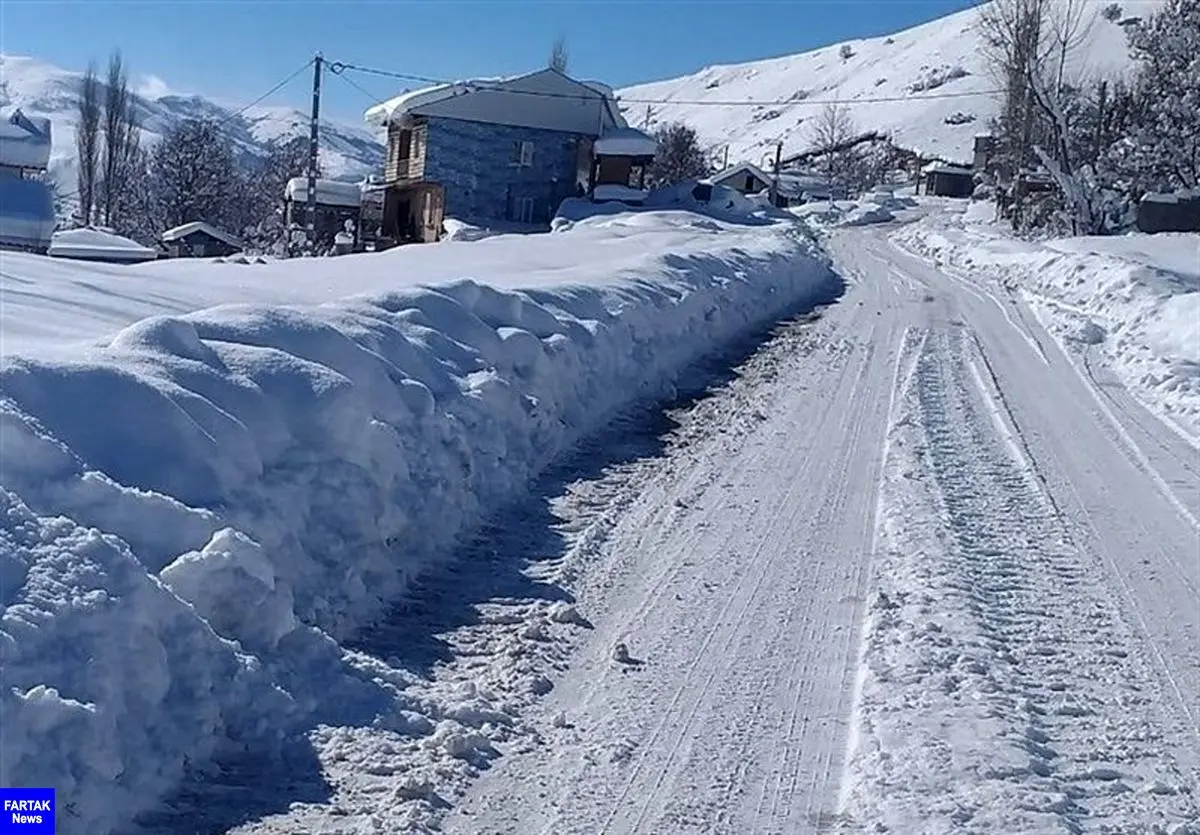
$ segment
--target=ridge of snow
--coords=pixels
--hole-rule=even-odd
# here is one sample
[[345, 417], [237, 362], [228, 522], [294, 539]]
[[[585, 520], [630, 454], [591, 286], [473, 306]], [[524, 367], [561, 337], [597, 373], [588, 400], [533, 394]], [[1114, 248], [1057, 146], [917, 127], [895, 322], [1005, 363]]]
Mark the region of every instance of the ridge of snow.
[[[815, 244], [797, 225], [749, 218], [740, 224], [675, 210], [586, 217], [553, 236], [503, 235], [476, 242], [274, 264], [158, 263], [132, 267], [79, 264], [20, 254], [6, 255], [3, 282], [21, 286], [22, 305], [3, 307], [6, 352], [0, 367], [0, 454], [4, 461], [0, 524], [0, 598], [0, 657], [5, 673], [2, 783], [26, 780], [57, 787], [59, 803], [74, 809], [63, 834], [120, 831], [178, 784], [185, 767], [204, 770], [219, 753], [216, 739], [245, 744], [253, 754], [277, 754], [281, 738], [322, 724], [363, 724], [407, 737], [405, 767], [454, 770], [489, 747], [510, 721], [504, 703], [456, 711], [403, 695], [406, 672], [382, 658], [347, 652], [335, 641], [379, 614], [426, 564], [444, 554], [486, 511], [511, 498], [558, 454], [632, 402], [669, 395], [682, 368], [720, 344], [835, 291], [836, 282]], [[34, 329], [66, 309], [74, 315], [49, 334]]]
[[[647, 106], [637, 99], [678, 101], [652, 105], [652, 125], [680, 120], [697, 130], [702, 143], [714, 150], [729, 143], [731, 164], [742, 160], [760, 164], [782, 139], [786, 156], [812, 149], [809, 125], [819, 113], [821, 101], [844, 100], [860, 132], [885, 132], [896, 145], [949, 161], [971, 162], [974, 138], [998, 112], [999, 99], [981, 93], [998, 88], [986, 65], [977, 24], [980, 12], [977, 6], [888, 36], [847, 40], [853, 54], [842, 59], [839, 43], [793, 55], [731, 65], [713, 65], [683, 77], [631, 86], [617, 92], [626, 116], [639, 124]], [[1086, 3], [1090, 23], [1087, 37], [1075, 60], [1079, 71], [1106, 74], [1124, 72], [1129, 64], [1124, 28], [1100, 16], [1104, 3]], [[1161, 4], [1161, 0], [1133, 0], [1122, 4], [1128, 14], [1147, 15]], [[943, 93], [981, 94], [957, 98], [923, 98]], [[715, 102], [755, 102], [764, 102], [757, 106], [711, 104]]]

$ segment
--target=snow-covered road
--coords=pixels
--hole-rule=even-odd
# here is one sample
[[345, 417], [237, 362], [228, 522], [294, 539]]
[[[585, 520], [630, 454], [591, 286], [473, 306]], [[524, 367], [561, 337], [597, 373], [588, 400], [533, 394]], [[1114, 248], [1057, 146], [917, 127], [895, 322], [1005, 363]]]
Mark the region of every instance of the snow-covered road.
[[[788, 325], [741, 369], [740, 379], [687, 411], [665, 452], [578, 483], [558, 501], [558, 516], [575, 519], [574, 545], [551, 579], [570, 592], [590, 625], [557, 637], [568, 649], [548, 673], [554, 690], [528, 707], [531, 735], [485, 769], [446, 815], [441, 827], [455, 833], [674, 833], [1192, 831], [1200, 822], [1196, 791], [1200, 783], [1200, 453], [1154, 419], [1097, 369], [1078, 369], [1028, 311], [998, 288], [947, 275], [891, 247], [880, 231], [849, 230], [832, 239], [835, 256], [852, 288], [817, 321]], [[614, 660], [616, 644], [627, 644], [631, 662]], [[459, 661], [436, 672], [452, 680]]]

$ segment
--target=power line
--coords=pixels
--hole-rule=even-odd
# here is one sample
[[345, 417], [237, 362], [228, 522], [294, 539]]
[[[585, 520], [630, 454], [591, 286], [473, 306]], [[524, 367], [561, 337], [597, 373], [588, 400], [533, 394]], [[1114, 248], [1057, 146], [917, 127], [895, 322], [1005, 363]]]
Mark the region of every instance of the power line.
[[349, 85], [372, 101], [373, 104], [379, 104], [386, 100], [376, 96], [348, 76], [343, 73], [343, 65], [331, 64], [329, 68], [331, 73], [337, 76]]
[[218, 123], [216, 127], [220, 127], [242, 115], [251, 108], [257, 105], [281, 89], [311, 67], [315, 59], [309, 59], [307, 62], [253, 101], [227, 116]]
[[[676, 99], [617, 96], [618, 104], [690, 106], [709, 107], [821, 106], [832, 104], [843, 105], [900, 102], [913, 102], [993, 96], [1003, 94], [1001, 88], [981, 91], [936, 93], [923, 95], [845, 98], [754, 100], [728, 100]], [[510, 94], [534, 97], [579, 100], [592, 100], [596, 95], [561, 93], [546, 91], [515, 90], [484, 81], [456, 82], [424, 76], [356, 65], [343, 62], [334, 62], [330, 65], [331, 71], [341, 74], [347, 70], [394, 79], [449, 86], [460, 84], [478, 90], [495, 90]]]

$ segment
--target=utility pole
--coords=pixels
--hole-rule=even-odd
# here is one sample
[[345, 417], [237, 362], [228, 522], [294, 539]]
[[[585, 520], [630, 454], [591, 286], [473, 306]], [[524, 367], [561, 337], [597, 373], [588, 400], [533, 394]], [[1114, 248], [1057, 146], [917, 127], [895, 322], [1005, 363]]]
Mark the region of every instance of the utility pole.
[[781, 155], [782, 154], [783, 140], [778, 140], [776, 146], [776, 150], [773, 167], [774, 173], [772, 192], [772, 204], [776, 205], [778, 202], [780, 179]]
[[321, 82], [323, 59], [322, 54], [318, 52], [314, 59], [313, 91], [311, 112], [307, 194], [307, 239], [310, 247], [314, 247], [316, 242], [316, 203], [319, 136], [319, 125]]
[[644, 129], [647, 130], [649, 129], [652, 117], [652, 105], [647, 103], [644, 124]]
[[729, 166], [729, 158], [730, 146], [727, 142], [724, 148], [724, 157], [722, 170], [728, 170]]

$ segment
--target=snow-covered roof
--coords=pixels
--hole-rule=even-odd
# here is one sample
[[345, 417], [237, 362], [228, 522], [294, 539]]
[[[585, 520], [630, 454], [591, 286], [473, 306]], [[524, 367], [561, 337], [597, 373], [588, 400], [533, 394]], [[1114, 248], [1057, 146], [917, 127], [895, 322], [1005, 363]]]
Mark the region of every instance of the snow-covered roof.
[[596, 136], [613, 127], [625, 127], [626, 123], [609, 88], [597, 82], [577, 81], [554, 69], [547, 68], [517, 76], [498, 78], [478, 78], [436, 85], [409, 91], [368, 109], [364, 118], [371, 125], [383, 126], [419, 116], [449, 118], [485, 123], [511, 125], [592, 135]]
[[161, 241], [173, 241], [182, 239], [198, 231], [202, 232], [233, 247], [242, 248], [243, 244], [238, 238], [205, 222], [199, 221], [193, 221], [165, 231], [159, 236]]
[[658, 143], [655, 138], [635, 128], [626, 127], [607, 130], [594, 142], [593, 150], [596, 155], [647, 157], [654, 156], [657, 152]]
[[49, 247], [49, 254], [54, 257], [122, 262], [132, 263], [157, 259], [156, 251], [128, 238], [94, 228], [81, 228], [58, 232], [54, 234]]
[[[362, 204], [362, 188], [360, 184], [327, 179], [316, 179], [316, 199], [318, 204], [329, 206], [356, 207]], [[298, 202], [307, 201], [308, 177], [294, 177], [287, 182], [285, 194], [286, 198]]]
[[39, 181], [5, 177], [0, 179], [0, 245], [45, 247], [49, 242], [56, 225], [52, 191], [47, 184]]
[[974, 173], [972, 169], [967, 167], [954, 165], [939, 161], [933, 161], [925, 166], [921, 169], [923, 173], [941, 173], [955, 175], [971, 176]]
[[51, 122], [47, 118], [27, 116], [18, 109], [0, 122], [0, 165], [44, 169], [48, 166], [51, 149]]
[[1195, 189], [1186, 189], [1174, 192], [1166, 193], [1148, 193], [1141, 198], [1141, 202], [1147, 203], [1170, 204], [1178, 204], [1191, 201], [1200, 200], [1200, 188]]
[[495, 84], [508, 79], [476, 79], [450, 84], [440, 84], [408, 91], [374, 106], [365, 111], [364, 119], [368, 124], [383, 126], [423, 106], [434, 104], [456, 96], [470, 94], [476, 86], [484, 84]]
[[709, 180], [714, 184], [722, 184], [740, 174], [751, 174], [762, 182], [770, 184], [773, 178], [751, 162], [744, 162], [730, 167], [712, 176]]

